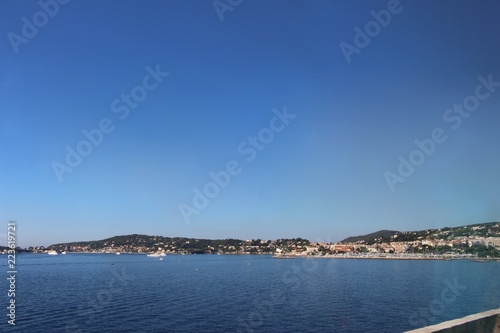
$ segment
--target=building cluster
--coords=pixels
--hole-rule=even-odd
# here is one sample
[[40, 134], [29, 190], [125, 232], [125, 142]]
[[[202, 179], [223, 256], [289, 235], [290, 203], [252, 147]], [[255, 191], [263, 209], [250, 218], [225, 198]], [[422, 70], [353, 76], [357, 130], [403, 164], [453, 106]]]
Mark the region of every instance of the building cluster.
[[483, 225], [467, 226], [455, 228], [447, 228], [409, 232], [392, 232], [382, 231], [369, 235], [350, 238], [353, 242], [339, 242], [335, 243], [315, 242], [300, 238], [270, 240], [252, 239], [248, 240], [228, 239], [215, 240], [141, 235], [137, 234], [118, 236], [98, 241], [66, 243], [57, 244], [46, 247], [40, 246], [30, 247], [24, 251], [38, 253], [59, 252], [108, 253], [149, 253], [161, 251], [167, 254], [268, 254], [304, 256], [368, 255], [399, 254], [426, 254], [430, 255], [461, 254], [476, 254], [480, 256], [487, 256], [500, 257], [500, 223], [496, 222]]
[[[442, 254], [464, 253], [465, 248], [473, 249], [479, 246], [493, 248], [500, 252], [500, 237], [484, 237], [473, 236], [469, 237], [457, 237], [451, 240], [435, 239], [423, 239], [412, 241], [399, 241], [377, 242], [373, 244], [366, 244], [362, 242], [346, 243], [311, 243], [306, 248], [306, 254], [314, 256], [317, 255], [354, 254], [371, 253], [401, 254], [415, 253]], [[304, 253], [300, 251], [292, 251], [290, 255], [303, 255]]]

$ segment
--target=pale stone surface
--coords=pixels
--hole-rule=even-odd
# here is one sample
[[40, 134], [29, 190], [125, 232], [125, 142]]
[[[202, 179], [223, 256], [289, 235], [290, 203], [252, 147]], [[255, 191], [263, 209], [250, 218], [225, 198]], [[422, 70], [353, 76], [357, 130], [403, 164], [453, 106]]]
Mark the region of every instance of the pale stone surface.
[[500, 333], [500, 308], [467, 316], [462, 318], [453, 320], [430, 326], [406, 332], [407, 333], [480, 333]]

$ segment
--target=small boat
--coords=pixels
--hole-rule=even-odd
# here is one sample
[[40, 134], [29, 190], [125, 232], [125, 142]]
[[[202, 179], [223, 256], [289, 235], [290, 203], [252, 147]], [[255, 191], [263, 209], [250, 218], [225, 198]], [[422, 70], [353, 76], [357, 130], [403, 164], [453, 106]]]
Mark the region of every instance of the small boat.
[[155, 252], [157, 253], [151, 253], [146, 255], [149, 257], [162, 257], [166, 256], [166, 254], [162, 252], [161, 253]]
[[62, 251], [64, 252], [62, 252], [60, 253], [64, 255], [67, 254], [66, 251]]
[[121, 253], [120, 252], [116, 252], [116, 255], [121, 255]]
[[295, 259], [295, 257], [287, 255], [283, 255], [279, 254], [281, 255], [276, 255], [272, 256], [272, 258], [277, 259]]
[[58, 254], [55, 250], [51, 250], [46, 253], [49, 255], [58, 255]]

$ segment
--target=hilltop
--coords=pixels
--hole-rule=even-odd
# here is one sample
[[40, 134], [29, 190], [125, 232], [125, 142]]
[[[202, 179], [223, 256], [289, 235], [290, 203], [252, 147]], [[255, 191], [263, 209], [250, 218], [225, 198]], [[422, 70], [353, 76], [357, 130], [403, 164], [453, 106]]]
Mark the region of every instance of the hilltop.
[[359, 242], [370, 243], [374, 243], [377, 241], [388, 241], [393, 238], [393, 236], [400, 234], [400, 232], [399, 231], [387, 230], [382, 230], [375, 232], [364, 235], [356, 236], [352, 236], [345, 239], [340, 242], [343, 243], [354, 243]]
[[490, 222], [488, 223], [484, 223], [474, 224], [456, 227], [447, 227], [436, 229], [430, 229], [418, 231], [406, 231], [404, 232], [388, 230], [382, 230], [365, 235], [349, 237], [341, 241], [341, 243], [352, 243], [371, 244], [395, 241], [402, 242], [409, 242], [418, 241], [423, 239], [442, 240], [451, 240], [458, 237], [465, 237], [469, 238], [474, 237], [500, 237], [500, 222]]
[[170, 237], [136, 234], [116, 236], [100, 240], [52, 244], [48, 247], [30, 247], [26, 251], [38, 253], [45, 253], [50, 250], [72, 252], [115, 253], [119, 252], [128, 253], [148, 253], [158, 251], [163, 251], [167, 253], [190, 254], [268, 254], [285, 253], [293, 255], [324, 256], [348, 255], [353, 256], [371, 254], [375, 255], [384, 254], [398, 255], [413, 254], [455, 255], [488, 257], [500, 257], [500, 222], [490, 222], [454, 227], [448, 227], [415, 231], [406, 231], [382, 230], [365, 235], [349, 237], [340, 242], [333, 243], [319, 242], [311, 242], [307, 239], [299, 238], [269, 240], [253, 239], [249, 240], [229, 239], [200, 239], [181, 237]]
[[206, 239], [199, 239], [180, 237], [175, 237], [153, 236], [137, 234], [117, 236], [101, 240], [53, 244], [49, 246], [49, 249], [58, 251], [85, 252], [121, 252], [144, 253], [156, 251], [160, 249], [167, 252], [178, 253], [203, 254], [228, 253], [269, 254], [281, 251], [294, 251], [296, 250], [305, 251], [310, 242], [308, 240], [300, 238], [271, 240], [254, 239], [250, 240], [226, 239], [218, 239], [214, 240]]

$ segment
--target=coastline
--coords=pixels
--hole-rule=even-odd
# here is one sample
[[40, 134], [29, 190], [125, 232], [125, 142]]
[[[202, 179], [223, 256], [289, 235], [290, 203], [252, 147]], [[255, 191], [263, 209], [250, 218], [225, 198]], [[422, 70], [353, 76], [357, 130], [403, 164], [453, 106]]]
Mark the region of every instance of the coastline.
[[[381, 260], [440, 260], [444, 261], [461, 260], [467, 260], [479, 262], [500, 262], [500, 258], [487, 258], [462, 255], [463, 256], [435, 255], [407, 254], [365, 255], [347, 255], [343, 254], [339, 255], [313, 255], [289, 254], [282, 258], [275, 256], [275, 254], [265, 253], [252, 254], [246, 253], [222, 253], [219, 255], [227, 255], [254, 256], [252, 255], [261, 256], [270, 256], [275, 259], [292, 259], [297, 258], [320, 259], [336, 259]], [[105, 255], [116, 255], [116, 252], [90, 252], [79, 251], [75, 252], [67, 252], [67, 254], [82, 254]], [[176, 255], [217, 255], [214, 253], [210, 254], [166, 253], [167, 256]], [[121, 255], [146, 255], [149, 253], [127, 252], [121, 252]], [[47, 255], [47, 253], [28, 253], [33, 254]]]
[[409, 254], [404, 254], [368, 255], [347, 255], [343, 254], [341, 255], [326, 255], [322, 256], [300, 255], [296, 255], [296, 257], [316, 258], [321, 259], [358, 259], [381, 260], [441, 260], [445, 261], [460, 260], [468, 260], [486, 262], [492, 262], [496, 261], [500, 262], [500, 258], [485, 258], [472, 256], [462, 255], [451, 256], [439, 255], [431, 255]]

